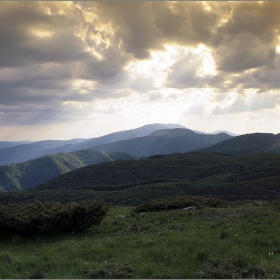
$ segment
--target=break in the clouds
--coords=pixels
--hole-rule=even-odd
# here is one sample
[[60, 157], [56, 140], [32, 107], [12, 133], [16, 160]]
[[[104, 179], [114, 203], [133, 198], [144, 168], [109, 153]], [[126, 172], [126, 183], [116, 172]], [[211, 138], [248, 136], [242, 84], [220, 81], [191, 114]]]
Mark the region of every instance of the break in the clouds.
[[[130, 2], [48, 2], [19, 2], [0, 2], [0, 123], [3, 133], [0, 138], [7, 140], [34, 139], [76, 137], [92, 137], [118, 130], [127, 129], [154, 122], [179, 123], [195, 130], [216, 130], [225, 129], [237, 133], [260, 131], [279, 133], [277, 125], [280, 102], [280, 3], [276, 2]], [[264, 124], [261, 128], [259, 122], [250, 122], [261, 119]]]

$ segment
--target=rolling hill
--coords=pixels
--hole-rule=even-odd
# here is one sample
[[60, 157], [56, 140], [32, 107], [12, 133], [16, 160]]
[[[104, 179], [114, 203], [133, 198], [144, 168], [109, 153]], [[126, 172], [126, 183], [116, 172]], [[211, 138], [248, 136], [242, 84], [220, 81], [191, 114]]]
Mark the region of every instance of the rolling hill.
[[80, 150], [91, 148], [103, 144], [111, 142], [145, 136], [158, 129], [169, 128], [184, 128], [183, 126], [175, 124], [150, 124], [135, 129], [127, 130], [113, 133], [103, 136], [95, 138], [87, 139], [58, 140], [48, 140], [40, 141], [29, 144], [19, 145], [12, 147], [0, 149], [0, 165], [4, 165], [28, 161], [28, 160], [38, 158], [46, 155], [50, 155], [60, 153], [65, 153]]
[[52, 154], [52, 151], [62, 147], [66, 145], [73, 144], [82, 141], [81, 139], [75, 139], [71, 140], [48, 140], [40, 141], [29, 144], [24, 144], [6, 148], [0, 149], [0, 165], [4, 165], [22, 162], [35, 158], [37, 158], [45, 155]]
[[250, 154], [271, 152], [280, 153], [280, 134], [275, 135], [271, 133], [255, 133], [251, 134], [248, 134], [237, 136], [231, 139], [223, 141], [207, 148], [203, 149], [203, 151], [223, 153], [226, 154]]
[[55, 177], [59, 175], [87, 165], [110, 161], [121, 160], [130, 160], [134, 158], [128, 154], [120, 153], [107, 153], [90, 149], [71, 152], [73, 153], [63, 153], [42, 157], [22, 163], [3, 166], [0, 166], [0, 190], [5, 191], [11, 191], [28, 189]]
[[91, 199], [98, 199], [103, 200], [110, 204], [117, 205], [136, 206], [147, 201], [154, 199], [177, 195], [186, 195], [216, 197], [231, 201], [249, 199], [280, 199], [280, 155], [276, 153], [270, 153], [243, 155], [227, 155], [205, 152], [192, 152], [183, 154], [155, 156], [140, 160], [105, 162], [83, 167], [58, 176], [31, 189], [15, 192], [0, 192], [0, 204], [6, 204], [12, 202], [31, 202], [37, 199], [59, 201], [63, 203]]
[[165, 129], [157, 130], [145, 137], [140, 137], [128, 140], [119, 141], [98, 146], [95, 147], [95, 149], [104, 151], [109, 152], [117, 151], [127, 153], [135, 156], [142, 157], [140, 156], [148, 157], [154, 155], [159, 154], [182, 153], [197, 149], [206, 147], [227, 139], [231, 139], [233, 137], [223, 133], [212, 135], [198, 134], [189, 129], [179, 128], [175, 128], [173, 129]]
[[33, 142], [34, 141], [0, 141], [0, 149], [7, 148], [20, 145], [25, 144], [29, 144]]

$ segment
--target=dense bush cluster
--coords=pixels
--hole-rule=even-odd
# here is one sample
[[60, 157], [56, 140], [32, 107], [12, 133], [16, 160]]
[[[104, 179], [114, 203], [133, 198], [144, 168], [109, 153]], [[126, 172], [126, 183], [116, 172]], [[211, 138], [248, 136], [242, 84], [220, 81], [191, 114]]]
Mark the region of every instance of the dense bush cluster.
[[74, 202], [65, 204], [61, 204], [58, 202], [50, 201], [42, 202], [37, 200], [33, 203], [8, 204], [7, 206], [0, 206], [0, 231], [8, 233], [35, 234], [50, 234], [71, 231], [80, 231], [85, 229], [92, 225], [99, 225], [110, 208], [100, 201], [92, 200], [84, 201], [77, 203]]
[[175, 197], [170, 197], [156, 200], [152, 200], [142, 204], [136, 208], [135, 212], [151, 212], [181, 208], [193, 206], [200, 207], [206, 206], [207, 207], [225, 207], [229, 205], [229, 202], [224, 201], [220, 199], [212, 198], [201, 197], [187, 196], [177, 196]]

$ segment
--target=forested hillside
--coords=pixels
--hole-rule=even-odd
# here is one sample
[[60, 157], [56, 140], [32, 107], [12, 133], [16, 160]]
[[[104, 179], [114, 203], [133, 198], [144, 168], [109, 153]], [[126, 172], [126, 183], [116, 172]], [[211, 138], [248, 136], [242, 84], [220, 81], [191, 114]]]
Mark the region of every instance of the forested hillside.
[[227, 200], [248, 199], [274, 199], [280, 197], [280, 154], [269, 153], [248, 155], [226, 155], [204, 152], [194, 152], [190, 153], [162, 156], [153, 156], [147, 159], [137, 160], [106, 162], [86, 166], [56, 177], [30, 190], [18, 192], [0, 194], [0, 203], [7, 203], [13, 201], [32, 201], [36, 199], [45, 200], [55, 200], [63, 202], [76, 201], [91, 199], [100, 199], [115, 205], [125, 205], [136, 206], [149, 200], [175, 195], [189, 195], [219, 197]]
[[97, 163], [118, 160], [122, 160], [135, 159], [131, 156], [123, 153], [109, 153], [93, 150], [95, 149], [88, 149], [73, 152], [71, 153], [63, 153], [47, 156], [21, 163], [3, 166], [0, 166], [0, 190], [5, 191], [11, 191], [28, 189], [33, 187], [57, 176], [84, 166]]
[[280, 153], [280, 134], [275, 135], [271, 133], [255, 133], [251, 134], [248, 134], [237, 136], [231, 139], [221, 142], [209, 147], [203, 149], [204, 151], [224, 153], [225, 154], [250, 154], [270, 152]]

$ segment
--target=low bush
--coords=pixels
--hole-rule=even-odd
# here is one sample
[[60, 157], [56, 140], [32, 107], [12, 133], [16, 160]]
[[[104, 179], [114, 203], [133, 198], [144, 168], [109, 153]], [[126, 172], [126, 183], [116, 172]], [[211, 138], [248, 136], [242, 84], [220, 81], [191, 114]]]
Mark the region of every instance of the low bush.
[[42, 202], [37, 200], [33, 203], [17, 203], [9, 204], [6, 206], [0, 206], [0, 231], [7, 233], [34, 234], [47, 234], [60, 233], [70, 231], [81, 231], [91, 226], [100, 224], [102, 220], [110, 208], [102, 202], [94, 200], [83, 201], [78, 203], [73, 203], [61, 204], [58, 202], [50, 201]]
[[152, 212], [161, 211], [166, 210], [164, 211], [175, 209], [193, 206], [198, 207], [226, 207], [231, 204], [230, 203], [216, 198], [198, 197], [192, 196], [178, 196], [174, 197], [169, 197], [161, 199], [153, 200], [147, 202], [140, 205], [140, 206], [136, 207], [135, 211], [138, 213], [143, 212]]

